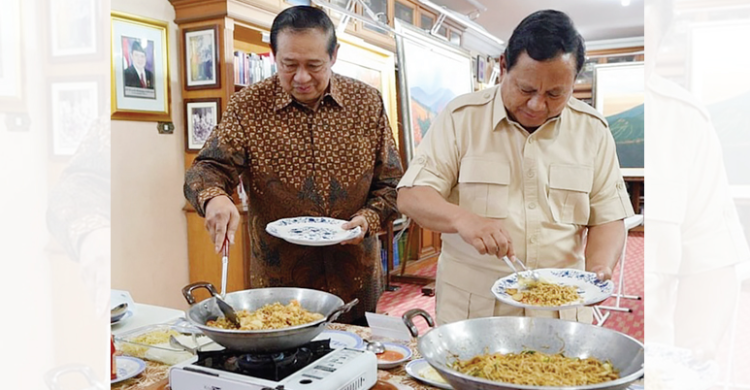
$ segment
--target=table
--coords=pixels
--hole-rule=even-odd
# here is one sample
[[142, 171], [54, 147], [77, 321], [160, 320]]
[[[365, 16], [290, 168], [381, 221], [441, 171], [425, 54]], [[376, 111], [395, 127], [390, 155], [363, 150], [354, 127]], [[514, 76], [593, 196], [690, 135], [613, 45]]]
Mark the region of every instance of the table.
[[[156, 362], [147, 361], [147, 369], [142, 373], [135, 377], [111, 386], [111, 390], [169, 390], [168, 381], [169, 366]], [[372, 390], [436, 390], [437, 388], [423, 383], [409, 376], [404, 369], [405, 364], [389, 370], [378, 370], [378, 384]], [[177, 310], [152, 306], [141, 312], [141, 305], [135, 304], [140, 311], [132, 317], [133, 321], [141, 315], [153, 319], [167, 319], [163, 321], [152, 322], [151, 324], [167, 322], [180, 317], [167, 318], [178, 312], [183, 313]], [[364, 339], [369, 339], [371, 335], [370, 328], [336, 323], [330, 323], [328, 329], [348, 331], [358, 335]], [[412, 359], [417, 359], [421, 358], [414, 338], [408, 345], [413, 354]], [[139, 323], [149, 320], [143, 319]], [[130, 329], [135, 328], [131, 324]]]

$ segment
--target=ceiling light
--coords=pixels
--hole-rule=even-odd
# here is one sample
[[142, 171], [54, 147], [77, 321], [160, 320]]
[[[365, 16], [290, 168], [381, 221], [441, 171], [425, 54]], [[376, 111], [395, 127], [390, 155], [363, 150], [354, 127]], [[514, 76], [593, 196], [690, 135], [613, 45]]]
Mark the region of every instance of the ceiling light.
[[624, 7], [630, 5], [631, 0], [621, 0], [621, 5]]

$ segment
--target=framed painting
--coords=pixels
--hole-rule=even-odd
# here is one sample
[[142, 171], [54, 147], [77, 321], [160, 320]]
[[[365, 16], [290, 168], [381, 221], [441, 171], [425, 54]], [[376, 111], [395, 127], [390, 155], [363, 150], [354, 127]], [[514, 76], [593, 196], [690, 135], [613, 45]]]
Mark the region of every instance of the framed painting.
[[606, 117], [608, 123], [616, 144], [618, 158], [623, 176], [630, 177], [644, 177], [644, 116], [645, 70], [643, 62], [620, 63], [596, 65], [594, 70], [592, 96], [595, 108]]
[[158, 121], [171, 122], [170, 99], [168, 45], [167, 34], [168, 26], [167, 22], [154, 20], [120, 13], [112, 12], [111, 69], [112, 119], [119, 120]]
[[[727, 178], [735, 198], [750, 199], [750, 171], [747, 167], [750, 162], [750, 121], [744, 113], [750, 103], [750, 80], [747, 76], [747, 70], [750, 65], [750, 54], [731, 45], [736, 42], [726, 37], [747, 37], [750, 32], [750, 24], [745, 20], [732, 21], [696, 23], [690, 31], [691, 52], [689, 58], [689, 88], [707, 109], [721, 146]], [[716, 56], [711, 58], [704, 58], [704, 56]]]
[[335, 73], [350, 77], [366, 83], [379, 90], [384, 100], [384, 104], [391, 128], [394, 134], [394, 138], [398, 145], [398, 130], [397, 103], [395, 79], [395, 59], [393, 53], [366, 43], [348, 39], [343, 33], [338, 39], [340, 46], [337, 55], [337, 59], [332, 69]]
[[52, 116], [51, 124], [52, 128], [52, 156], [73, 156], [83, 138], [97, 119], [99, 114], [100, 89], [98, 80], [82, 80], [80, 81], [62, 81], [50, 83], [50, 89]]
[[187, 90], [201, 89], [206, 88], [220, 88], [220, 66], [218, 66], [219, 51], [218, 46], [218, 26], [214, 25], [209, 27], [199, 27], [184, 30], [185, 76], [185, 85]]
[[203, 99], [185, 99], [186, 147], [186, 151], [196, 151], [201, 149], [211, 132], [220, 120], [221, 106], [221, 102], [220, 98], [207, 98]]
[[55, 59], [72, 57], [77, 59], [83, 56], [96, 55], [98, 51], [97, 29], [98, 11], [98, 1], [92, 0], [50, 0], [50, 42], [51, 56]]
[[9, 112], [15, 112], [24, 110], [22, 89], [23, 85], [22, 59], [22, 45], [20, 0], [10, 0], [5, 2], [2, 12], [0, 12], [0, 111]]
[[431, 36], [418, 29], [395, 20], [397, 34], [396, 38], [398, 61], [400, 65], [399, 80], [402, 97], [401, 102], [402, 120], [404, 131], [404, 143], [407, 165], [414, 155], [416, 149], [428, 130], [432, 122], [447, 104], [457, 96], [473, 92], [474, 73], [471, 55], [467, 51]]

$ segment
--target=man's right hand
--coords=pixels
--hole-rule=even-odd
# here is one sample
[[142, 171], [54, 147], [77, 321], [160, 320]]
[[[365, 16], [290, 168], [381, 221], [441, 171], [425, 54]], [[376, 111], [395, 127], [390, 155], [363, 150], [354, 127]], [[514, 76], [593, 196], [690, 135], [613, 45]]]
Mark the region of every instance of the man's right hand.
[[221, 251], [225, 236], [229, 239], [230, 244], [234, 244], [234, 239], [235, 233], [239, 225], [240, 217], [238, 209], [232, 200], [226, 196], [218, 196], [211, 199], [206, 203], [205, 210], [205, 226], [215, 246], [215, 252], [218, 253]]
[[455, 226], [459, 234], [465, 242], [471, 245], [481, 254], [487, 254], [497, 256], [499, 259], [506, 255], [510, 257], [515, 255], [510, 236], [502, 221], [483, 217], [466, 211], [456, 222]]

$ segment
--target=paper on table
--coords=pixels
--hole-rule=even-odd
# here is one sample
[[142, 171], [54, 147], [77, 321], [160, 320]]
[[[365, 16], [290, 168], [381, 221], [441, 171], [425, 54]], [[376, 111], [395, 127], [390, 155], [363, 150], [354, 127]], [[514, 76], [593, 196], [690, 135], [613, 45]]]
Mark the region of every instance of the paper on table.
[[371, 331], [372, 338], [376, 339], [380, 338], [407, 342], [411, 341], [411, 335], [408, 329], [400, 317], [395, 317], [374, 313], [366, 312], [366, 318]]

